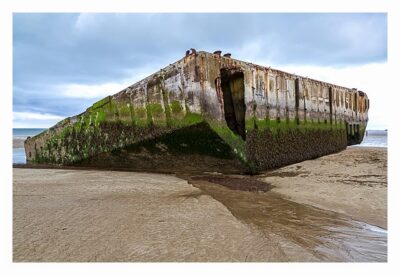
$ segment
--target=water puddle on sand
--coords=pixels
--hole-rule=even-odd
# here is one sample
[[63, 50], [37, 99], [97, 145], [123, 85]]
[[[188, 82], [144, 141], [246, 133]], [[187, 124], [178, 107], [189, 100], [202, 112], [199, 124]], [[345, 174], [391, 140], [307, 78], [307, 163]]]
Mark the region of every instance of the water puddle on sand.
[[260, 246], [265, 246], [278, 245], [282, 252], [275, 261], [328, 261], [383, 262], [387, 261], [387, 231], [375, 226], [353, 220], [344, 215], [289, 201], [270, 190], [271, 186], [267, 183], [258, 181], [256, 177], [244, 176], [224, 176], [203, 175], [199, 176], [181, 176], [191, 184], [201, 190], [204, 195], [209, 195], [224, 205], [236, 218], [261, 232], [265, 239]]

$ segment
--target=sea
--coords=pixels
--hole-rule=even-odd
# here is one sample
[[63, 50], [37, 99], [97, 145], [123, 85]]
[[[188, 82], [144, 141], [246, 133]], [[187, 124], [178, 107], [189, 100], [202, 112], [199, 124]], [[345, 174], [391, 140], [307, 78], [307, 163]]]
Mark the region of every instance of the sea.
[[[23, 145], [23, 141], [29, 136], [33, 137], [34, 136], [46, 130], [48, 130], [44, 128], [13, 128], [13, 164], [26, 164], [26, 158], [24, 149]], [[358, 145], [353, 145], [355, 146], [378, 147], [387, 147], [387, 130], [367, 130], [362, 143]]]
[[387, 147], [387, 139], [388, 131], [386, 130], [367, 130], [364, 136], [362, 143], [358, 145], [353, 145], [356, 146], [377, 147]]
[[29, 136], [32, 137], [48, 129], [44, 128], [13, 128], [13, 164], [25, 164], [26, 162], [26, 157], [23, 143], [25, 139]]

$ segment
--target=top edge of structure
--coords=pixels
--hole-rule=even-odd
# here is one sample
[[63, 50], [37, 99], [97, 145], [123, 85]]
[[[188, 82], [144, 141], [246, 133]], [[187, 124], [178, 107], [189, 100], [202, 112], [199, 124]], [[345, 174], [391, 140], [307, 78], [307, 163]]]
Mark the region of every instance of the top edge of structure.
[[[337, 88], [356, 91], [358, 90], [355, 88], [350, 88], [336, 84], [331, 83], [300, 75], [288, 72], [274, 68], [270, 66], [263, 65], [259, 65], [254, 63], [238, 59], [232, 58], [230, 54], [227, 54], [230, 56], [225, 56], [218, 54], [212, 53], [205, 51], [192, 51], [192, 53], [188, 54], [182, 58], [162, 68], [148, 76], [128, 86], [120, 91], [115, 93], [110, 96], [115, 95], [123, 92], [127, 89], [132, 87], [144, 81], [144, 83], [157, 76], [162, 72], [174, 67], [181, 62], [188, 58], [195, 56], [199, 56], [203, 55], [209, 58], [213, 58], [225, 60], [231, 60], [237, 63], [252, 67], [254, 67], [259, 70], [270, 71], [283, 75], [292, 77], [301, 78], [304, 80], [312, 82], [316, 82], [317, 84], [321, 84], [325, 86], [331, 86]], [[367, 93], [362, 92], [363, 97]]]

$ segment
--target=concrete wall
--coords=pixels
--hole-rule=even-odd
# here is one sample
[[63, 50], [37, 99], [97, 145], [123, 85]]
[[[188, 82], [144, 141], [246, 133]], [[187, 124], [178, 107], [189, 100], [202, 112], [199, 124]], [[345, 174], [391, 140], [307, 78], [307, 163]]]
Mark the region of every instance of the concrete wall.
[[[148, 140], [153, 140], [183, 128], [198, 124], [204, 123], [224, 141], [242, 163], [250, 170], [257, 170], [280, 166], [289, 163], [334, 152], [343, 149], [348, 144], [360, 142], [368, 119], [367, 115], [369, 104], [368, 98], [365, 93], [335, 85], [314, 80], [211, 53], [191, 51], [184, 58], [115, 94], [98, 101], [81, 114], [64, 120], [38, 136], [28, 139], [25, 144], [28, 163], [46, 163], [70, 165], [92, 158], [101, 153], [109, 152]], [[224, 90], [221, 86], [221, 70], [243, 74], [243, 83], [236, 92], [235, 82], [231, 82], [233, 99], [237, 96], [243, 86], [244, 100], [245, 136], [241, 137], [229, 127], [226, 116], [227, 106], [224, 102]], [[275, 154], [281, 156], [269, 164], [267, 157], [273, 160], [271, 145], [280, 148]], [[283, 157], [284, 153], [289, 154], [291, 149], [296, 157]], [[308, 136], [313, 138], [308, 142], [303, 140]], [[266, 142], [270, 145], [262, 146]]]

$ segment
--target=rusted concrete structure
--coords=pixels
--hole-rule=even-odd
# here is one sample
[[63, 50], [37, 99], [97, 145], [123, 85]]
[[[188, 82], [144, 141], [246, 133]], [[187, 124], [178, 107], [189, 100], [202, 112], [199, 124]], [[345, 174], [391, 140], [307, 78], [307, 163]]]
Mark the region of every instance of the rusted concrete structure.
[[369, 99], [363, 92], [295, 75], [231, 58], [229, 54], [197, 52], [192, 48], [185, 57], [119, 92], [95, 103], [84, 112], [76, 116], [67, 118], [44, 132], [25, 141], [25, 149], [28, 163], [38, 163], [168, 171], [180, 170], [246, 172], [255, 172], [329, 154], [345, 149], [347, 145], [361, 143], [368, 118]]

